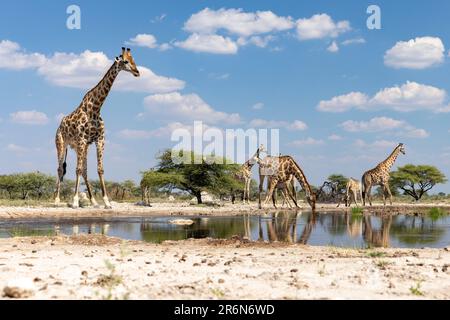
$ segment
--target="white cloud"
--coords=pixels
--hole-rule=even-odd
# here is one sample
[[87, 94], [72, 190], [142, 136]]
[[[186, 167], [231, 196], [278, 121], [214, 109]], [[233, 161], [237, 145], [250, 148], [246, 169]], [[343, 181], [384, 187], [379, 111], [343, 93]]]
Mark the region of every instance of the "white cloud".
[[242, 37], [238, 38], [237, 43], [238, 45], [243, 46], [250, 44], [252, 44], [258, 47], [263, 48], [267, 47], [268, 44], [276, 38], [272, 35], [268, 35], [263, 37], [261, 36], [253, 36], [249, 38]]
[[256, 110], [260, 110], [263, 109], [264, 105], [264, 103], [260, 102], [257, 103], [252, 106], [252, 109]]
[[124, 139], [129, 139], [133, 140], [146, 139], [150, 138], [153, 136], [151, 131], [141, 130], [123, 129], [125, 130], [122, 130], [118, 133], [119, 137], [123, 138]]
[[385, 53], [384, 60], [386, 66], [396, 68], [419, 69], [423, 69], [442, 63], [444, 60], [445, 47], [440, 38], [436, 37], [418, 37], [407, 41], [399, 41], [390, 49]]
[[136, 37], [130, 39], [129, 41], [125, 42], [125, 44], [132, 46], [144, 47], [152, 49], [156, 48], [161, 51], [166, 51], [172, 48], [172, 46], [168, 43], [158, 44], [157, 40], [155, 36], [151, 34], [139, 34], [135, 36]]
[[192, 121], [196, 120], [205, 122], [206, 123], [218, 123], [237, 124], [241, 122], [240, 116], [236, 113], [230, 114], [224, 112], [216, 111], [204, 101], [196, 94], [191, 94], [183, 95], [178, 92], [171, 92], [173, 93], [151, 95], [144, 99], [144, 104], [149, 112], [173, 119], [174, 118]]
[[409, 112], [423, 110], [431, 111], [436, 113], [443, 112], [450, 112], [450, 106], [444, 104], [447, 96], [446, 91], [432, 86], [407, 81], [406, 83], [400, 86], [396, 86], [382, 89], [370, 99], [366, 94], [359, 92], [353, 92], [344, 95], [333, 97], [332, 99], [320, 101], [317, 107], [318, 111], [329, 112], [344, 112], [354, 108], [366, 111], [384, 109], [391, 109], [400, 112]]
[[289, 145], [298, 147], [305, 146], [312, 146], [323, 145], [325, 141], [316, 139], [309, 137], [307, 137], [309, 138], [292, 141]]
[[398, 120], [386, 117], [377, 117], [367, 121], [354, 121], [350, 120], [343, 122], [340, 126], [346, 131], [355, 133], [358, 132], [383, 132], [390, 135], [395, 135], [399, 137], [412, 138], [426, 138], [430, 135], [426, 130], [422, 129], [415, 128], [415, 127], [402, 120]]
[[151, 48], [152, 49], [158, 47], [157, 40], [155, 36], [150, 34], [139, 34], [125, 43], [128, 45]]
[[357, 147], [363, 148], [368, 149], [366, 148], [376, 149], [380, 149], [393, 148], [397, 146], [398, 142], [386, 140], [377, 140], [371, 143], [366, 143], [364, 140], [360, 139], [356, 139], [353, 145]]
[[261, 119], [254, 119], [249, 122], [248, 126], [252, 128], [285, 128], [292, 131], [303, 131], [307, 129], [308, 128], [307, 124], [302, 121], [298, 120], [296, 120], [291, 123], [284, 121], [267, 120]]
[[334, 97], [330, 100], [322, 100], [317, 107], [318, 111], [329, 112], [344, 112], [356, 107], [360, 107], [366, 105], [368, 100], [368, 96], [360, 92], [351, 92], [351, 93]]
[[158, 23], [163, 21], [167, 16], [168, 15], [164, 13], [160, 15], [155, 17], [149, 21], [152, 23]]
[[[141, 130], [125, 129], [118, 132], [117, 134], [120, 138], [130, 140], [144, 140], [152, 138], [170, 138], [173, 132], [178, 129], [184, 129], [188, 131], [193, 135], [194, 130], [194, 126], [185, 124], [178, 122], [171, 122], [166, 125], [153, 130]], [[201, 129], [204, 131], [208, 129], [215, 129], [219, 130], [224, 133], [223, 130], [216, 127], [210, 126], [203, 124]]]
[[378, 92], [372, 99], [371, 104], [376, 106], [379, 105], [391, 108], [394, 110], [404, 112], [427, 109], [435, 111], [436, 107], [442, 106], [446, 97], [446, 93], [445, 90], [430, 86], [408, 81], [407, 83], [402, 85], [384, 89]]
[[20, 111], [13, 113], [10, 114], [10, 118], [12, 122], [20, 124], [33, 125], [44, 125], [48, 123], [49, 119], [45, 113], [39, 112], [35, 110], [31, 110], [33, 111]]
[[225, 9], [213, 10], [206, 8], [201, 11], [192, 15], [184, 25], [184, 29], [192, 33], [212, 34], [222, 29], [230, 33], [244, 37], [248, 37], [253, 35], [286, 30], [293, 28], [294, 24], [291, 17], [280, 17], [270, 11], [244, 12], [242, 9]]
[[358, 122], [358, 121], [349, 120], [344, 122], [340, 125], [345, 131], [352, 132], [376, 132], [395, 129], [403, 127], [406, 123], [404, 121], [396, 120], [391, 118], [383, 117], [377, 117], [367, 121], [362, 121]]
[[339, 46], [338, 46], [336, 41], [333, 41], [327, 49], [327, 51], [334, 53], [338, 52], [339, 50]]
[[298, 120], [295, 120], [294, 122], [287, 126], [288, 130], [299, 131], [303, 131], [308, 129], [308, 128], [307, 124], [302, 121]]
[[[49, 82], [59, 86], [89, 89], [98, 83], [103, 75], [113, 63], [103, 52], [92, 52], [87, 50], [78, 55], [71, 53], [56, 53], [48, 60], [46, 64], [39, 68], [38, 73], [42, 75]], [[141, 76], [137, 78], [128, 73], [122, 72], [118, 77], [114, 85], [117, 90], [138, 92], [157, 93], [168, 92], [184, 88], [185, 82], [180, 80], [157, 75], [151, 70], [145, 67], [138, 66]]]
[[422, 129], [409, 129], [411, 130], [407, 130], [402, 136], [412, 138], [425, 138], [429, 137], [429, 133], [426, 130]]
[[347, 46], [345, 45], [358, 44], [362, 44], [366, 43], [366, 40], [363, 38], [355, 38], [353, 39], [349, 39], [341, 42], [342, 45]]
[[47, 58], [43, 55], [38, 53], [28, 53], [20, 47], [18, 43], [7, 40], [2, 40], [4, 41], [0, 41], [0, 69], [5, 69], [20, 70], [39, 67], [45, 64]]
[[342, 137], [336, 134], [330, 134], [332, 135], [328, 136], [328, 140], [335, 141], [343, 140], [342, 139]]
[[179, 41], [175, 42], [174, 45], [189, 51], [210, 53], [219, 54], [236, 54], [238, 51], [238, 45], [232, 40], [228, 37], [226, 37], [219, 35], [209, 35], [194, 33], [189, 36], [186, 40], [181, 42]]
[[[44, 55], [36, 53], [30, 54], [25, 53], [19, 44], [7, 40], [0, 42], [0, 68], [19, 70], [28, 68], [37, 70], [38, 74], [42, 76], [49, 82], [58, 86], [88, 89], [94, 86], [100, 81], [102, 76], [113, 63], [103, 52], [94, 52], [87, 50], [80, 54], [57, 52], [50, 57], [45, 57]], [[186, 82], [177, 79], [157, 75], [147, 68], [142, 66], [138, 66], [141, 73], [140, 77], [136, 78], [129, 74], [122, 73], [118, 78], [114, 86], [117, 90], [152, 93], [160, 93], [183, 89]]]
[[8, 144], [6, 148], [6, 150], [12, 152], [16, 154], [21, 154], [26, 153], [31, 150], [30, 149], [25, 147], [14, 144]]
[[297, 34], [299, 39], [302, 40], [318, 39], [327, 38], [336, 38], [341, 34], [347, 32], [351, 30], [350, 23], [347, 21], [340, 21], [336, 23], [333, 20], [329, 15], [325, 14], [315, 14], [311, 18], [299, 19], [297, 22]]

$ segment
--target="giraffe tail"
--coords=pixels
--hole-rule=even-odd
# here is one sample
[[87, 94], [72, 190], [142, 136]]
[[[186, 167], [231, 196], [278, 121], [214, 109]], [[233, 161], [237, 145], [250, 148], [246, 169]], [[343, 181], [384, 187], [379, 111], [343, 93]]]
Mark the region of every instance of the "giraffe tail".
[[64, 158], [63, 169], [63, 175], [61, 177], [60, 181], [63, 182], [64, 177], [67, 172], [67, 155], [68, 151], [66, 148], [65, 160]]

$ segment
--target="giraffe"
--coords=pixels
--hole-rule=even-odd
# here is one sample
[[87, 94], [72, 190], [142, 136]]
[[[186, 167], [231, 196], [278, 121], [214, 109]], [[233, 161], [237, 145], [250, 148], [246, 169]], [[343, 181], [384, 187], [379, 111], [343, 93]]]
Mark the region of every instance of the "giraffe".
[[362, 192], [363, 206], [365, 206], [366, 197], [369, 201], [369, 203], [372, 207], [371, 196], [371, 190], [372, 186], [376, 185], [380, 185], [383, 189], [383, 197], [384, 205], [386, 205], [386, 192], [388, 193], [390, 200], [390, 205], [392, 205], [392, 195], [390, 190], [389, 185], [390, 170], [397, 158], [400, 153], [405, 154], [405, 148], [403, 143], [399, 143], [397, 147], [393, 151], [384, 161], [380, 163], [374, 168], [365, 172], [362, 177], [362, 184], [363, 188]]
[[[244, 184], [244, 189], [243, 202], [245, 203], [249, 203], [250, 194], [251, 174], [252, 167], [261, 159], [259, 158], [261, 153], [266, 152], [264, 147], [265, 146], [261, 144], [253, 156], [242, 165], [239, 170], [235, 175], [236, 179], [243, 182]], [[232, 196], [233, 198], [233, 204], [234, 202], [234, 192]]]
[[[286, 203], [291, 209], [293, 207], [292, 206], [289, 200], [289, 198], [293, 199], [294, 204], [298, 209], [298, 207], [295, 188], [295, 180], [293, 175], [292, 175], [285, 181], [280, 181], [278, 182], [272, 195], [272, 199], [274, 207], [276, 207], [277, 200], [276, 198], [278, 189], [279, 190], [280, 190], [283, 198], [283, 202], [282, 205], [283, 207]], [[268, 182], [269, 186], [270, 185], [271, 177], [269, 177]], [[290, 194], [289, 186], [290, 187], [291, 187], [292, 194]]]
[[77, 109], [62, 119], [55, 138], [58, 162], [58, 177], [56, 189], [55, 204], [60, 204], [60, 186], [66, 171], [66, 163], [68, 146], [77, 153], [76, 182], [72, 208], [79, 208], [79, 192], [80, 176], [82, 176], [85, 182], [89, 198], [93, 206], [99, 207], [92, 193], [92, 189], [87, 177], [87, 159], [88, 147], [95, 142], [97, 151], [97, 169], [101, 186], [103, 199], [106, 209], [112, 208], [107, 195], [104, 178], [103, 158], [105, 139], [105, 130], [104, 123], [100, 114], [101, 108], [109, 93], [116, 78], [121, 71], [126, 71], [137, 77], [141, 76], [139, 72], [129, 49], [122, 48], [122, 53], [120, 57], [116, 57], [114, 62], [100, 82], [85, 95], [81, 103]]
[[[358, 195], [359, 194], [362, 201], [362, 189], [360, 181], [357, 180], [353, 178], [349, 178], [346, 184], [346, 193], [344, 197], [345, 207], [351, 206], [352, 201], [352, 197], [356, 205], [357, 207], [358, 205], [358, 201], [357, 203]], [[340, 201], [337, 206], [338, 208], [340, 205]]]
[[[259, 195], [259, 207], [261, 210], [261, 195], [265, 176], [269, 176], [268, 192], [264, 204], [267, 204], [272, 196], [276, 186], [280, 181], [285, 183], [293, 176], [298, 180], [306, 194], [306, 199], [314, 212], [315, 208], [316, 196], [306, 178], [302, 170], [292, 157], [288, 156], [282, 156], [276, 157], [272, 156], [268, 156], [260, 161], [259, 176], [260, 176]], [[288, 193], [289, 197], [296, 203], [296, 201], [290, 191]]]

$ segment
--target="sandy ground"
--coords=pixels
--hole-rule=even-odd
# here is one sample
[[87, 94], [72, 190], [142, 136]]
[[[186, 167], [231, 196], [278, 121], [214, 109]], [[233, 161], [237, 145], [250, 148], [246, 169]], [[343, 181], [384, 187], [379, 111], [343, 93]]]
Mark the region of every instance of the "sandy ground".
[[[235, 204], [227, 203], [221, 206], [200, 206], [177, 202], [170, 202], [166, 203], [153, 203], [151, 208], [137, 205], [130, 203], [113, 203], [113, 210], [108, 210], [90, 207], [75, 209], [64, 206], [57, 207], [47, 206], [19, 207], [10, 207], [0, 206], [0, 219], [48, 218], [71, 217], [119, 217], [134, 216], [189, 215], [210, 215], [223, 216], [247, 214], [251, 214], [258, 215], [263, 213], [272, 212], [275, 210], [272, 206], [267, 206], [259, 211], [257, 203], [247, 204]], [[365, 207], [364, 211], [368, 213], [413, 214], [424, 212], [428, 209], [434, 207], [439, 207], [450, 212], [450, 205], [446, 203], [423, 204], [401, 203], [394, 203], [394, 205], [385, 207], [381, 204], [376, 204], [372, 207]], [[337, 208], [335, 204], [317, 204], [317, 211], [324, 212], [345, 212], [351, 210], [343, 206]], [[301, 210], [310, 210], [310, 208], [306, 203], [301, 203]], [[277, 209], [287, 210], [287, 207], [280, 207]]]
[[96, 235], [73, 237], [25, 238], [0, 239], [0, 298], [6, 284], [12, 279], [29, 279], [35, 289], [30, 299], [450, 299], [450, 248], [436, 249], [382, 249], [362, 250], [327, 247], [316, 247], [275, 243], [250, 243], [242, 239], [222, 240], [189, 240], [178, 242], [167, 242], [159, 245], [133, 241], [128, 241]]

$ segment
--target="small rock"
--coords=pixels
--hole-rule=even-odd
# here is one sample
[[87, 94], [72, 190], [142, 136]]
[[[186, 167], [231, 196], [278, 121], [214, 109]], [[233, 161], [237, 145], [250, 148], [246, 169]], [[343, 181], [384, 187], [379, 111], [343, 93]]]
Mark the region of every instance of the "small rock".
[[298, 272], [298, 269], [295, 268], [290, 270], [291, 273], [295, 273]]
[[36, 290], [35, 286], [32, 279], [26, 278], [22, 278], [20, 279], [13, 279], [9, 281], [6, 285], [3, 290], [4, 294], [6, 297], [15, 298], [24, 298], [31, 297], [34, 293]]
[[222, 284], [226, 281], [223, 279], [218, 279], [218, 283], [221, 284]]
[[32, 250], [32, 253], [37, 253], [37, 250]]

